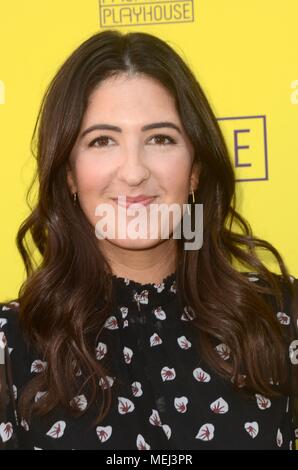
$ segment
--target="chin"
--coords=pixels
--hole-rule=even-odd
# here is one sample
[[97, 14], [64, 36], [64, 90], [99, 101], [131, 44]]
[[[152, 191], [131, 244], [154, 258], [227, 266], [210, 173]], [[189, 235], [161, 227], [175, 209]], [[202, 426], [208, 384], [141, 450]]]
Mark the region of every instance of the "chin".
[[143, 250], [152, 248], [158, 245], [164, 241], [165, 240], [157, 239], [138, 239], [134, 240], [130, 239], [116, 239], [118, 238], [112, 239], [109, 238], [105, 240], [109, 241], [112, 244], [120, 248], [130, 250]]

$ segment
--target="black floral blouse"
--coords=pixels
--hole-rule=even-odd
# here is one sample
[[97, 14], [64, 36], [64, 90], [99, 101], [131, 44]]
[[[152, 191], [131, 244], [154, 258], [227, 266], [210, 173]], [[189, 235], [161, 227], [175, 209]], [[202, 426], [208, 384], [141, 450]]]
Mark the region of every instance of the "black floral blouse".
[[[293, 421], [293, 401], [291, 395], [271, 399], [256, 393], [254, 398], [246, 398], [233, 389], [232, 382], [221, 378], [201, 359], [196, 349], [192, 325], [193, 313], [187, 306], [181, 305], [176, 290], [176, 274], [172, 273], [159, 284], [143, 284], [113, 275], [115, 309], [105, 323], [104, 333], [95, 350], [97, 360], [109, 364], [113, 373], [104, 380], [99, 381], [98, 387], [111, 387], [113, 392], [112, 406], [105, 420], [98, 425], [89, 426], [99, 412], [92, 406], [81, 417], [70, 417], [65, 409], [59, 407], [45, 417], [34, 417], [29, 425], [23, 418], [17, 423], [11, 404], [8, 409], [8, 421], [0, 423], [0, 437], [8, 449], [16, 435], [19, 449], [84, 449], [109, 450], [226, 449], [295, 449], [295, 431]], [[8, 342], [13, 374], [13, 390], [16, 401], [23, 386], [34, 376], [43, 370], [48, 365], [31, 350], [27, 349], [18, 324], [18, 302], [13, 302], [0, 305], [0, 343]], [[290, 299], [286, 298], [287, 309], [283, 312], [275, 312], [285, 331], [290, 330], [291, 322]], [[289, 334], [289, 364], [294, 373], [298, 337]], [[230, 352], [226, 344], [216, 344], [216, 349], [220, 357], [228, 361]], [[87, 397], [82, 394], [73, 397], [73, 401], [83, 411], [87, 405]], [[260, 282], [259, 278], [252, 273], [247, 273], [251, 282]], [[47, 390], [40, 390], [34, 400], [40, 400]]]

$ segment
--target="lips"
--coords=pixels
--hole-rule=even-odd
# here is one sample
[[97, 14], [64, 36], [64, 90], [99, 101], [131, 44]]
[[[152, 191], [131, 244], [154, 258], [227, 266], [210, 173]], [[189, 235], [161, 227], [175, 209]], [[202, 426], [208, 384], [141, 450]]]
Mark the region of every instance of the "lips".
[[119, 200], [116, 198], [113, 199], [118, 205], [124, 207], [128, 207], [132, 205], [136, 206], [140, 206], [141, 205], [146, 206], [153, 202], [156, 197], [157, 196], [146, 196], [140, 195], [142, 196], [132, 197], [126, 197], [126, 201], [124, 197]]
[[138, 196], [130, 197], [126, 196], [126, 200], [129, 202], [139, 202], [146, 201], [146, 200], [154, 198], [155, 196], [140, 195]]

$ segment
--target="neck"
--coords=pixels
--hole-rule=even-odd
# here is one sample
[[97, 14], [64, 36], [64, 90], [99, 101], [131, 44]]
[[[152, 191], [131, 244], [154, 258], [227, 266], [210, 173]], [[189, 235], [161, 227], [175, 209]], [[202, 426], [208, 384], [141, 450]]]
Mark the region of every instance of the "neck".
[[143, 284], [150, 283], [158, 284], [176, 269], [177, 245], [175, 239], [169, 239], [153, 247], [143, 250], [127, 249], [113, 244], [106, 239], [101, 241], [101, 250], [108, 261], [113, 273], [117, 276], [130, 279]]

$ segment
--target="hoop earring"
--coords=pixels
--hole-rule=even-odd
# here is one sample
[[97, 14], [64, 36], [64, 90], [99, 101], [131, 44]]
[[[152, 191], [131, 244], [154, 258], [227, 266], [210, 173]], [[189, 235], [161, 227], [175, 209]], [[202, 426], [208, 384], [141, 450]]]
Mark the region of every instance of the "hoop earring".
[[76, 207], [77, 203], [77, 192], [76, 192], [72, 194], [73, 198], [73, 203]]
[[[192, 189], [192, 202], [195, 203], [195, 199], [194, 192]], [[187, 204], [188, 215], [191, 215], [189, 207], [189, 204]]]

